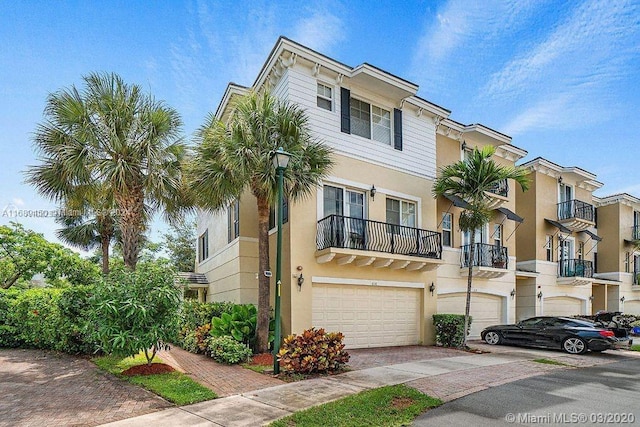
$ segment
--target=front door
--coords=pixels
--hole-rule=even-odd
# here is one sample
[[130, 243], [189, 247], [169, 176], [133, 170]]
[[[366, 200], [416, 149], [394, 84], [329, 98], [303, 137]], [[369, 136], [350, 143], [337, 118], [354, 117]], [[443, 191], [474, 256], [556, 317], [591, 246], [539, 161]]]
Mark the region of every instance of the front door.
[[354, 191], [350, 190], [346, 190], [346, 197], [345, 214], [348, 218], [346, 224], [346, 237], [348, 240], [350, 247], [356, 249], [365, 249], [365, 209], [364, 202], [365, 198], [363, 192]]
[[560, 252], [558, 257], [560, 266], [560, 277], [566, 277], [573, 276], [574, 272], [572, 271], [575, 266], [572, 265], [572, 260], [574, 252], [573, 244], [574, 244], [573, 240], [565, 238], [565, 239], [560, 240], [560, 246], [559, 250]]

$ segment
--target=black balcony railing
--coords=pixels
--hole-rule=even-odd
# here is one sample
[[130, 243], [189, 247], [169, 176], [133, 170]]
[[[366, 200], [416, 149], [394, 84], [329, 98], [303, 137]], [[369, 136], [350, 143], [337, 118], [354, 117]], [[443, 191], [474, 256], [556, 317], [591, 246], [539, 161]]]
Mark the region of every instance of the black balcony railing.
[[562, 277], [584, 277], [589, 278], [593, 277], [593, 264], [591, 261], [576, 259], [572, 259], [562, 260], [562, 259], [558, 262], [559, 276]]
[[632, 240], [640, 240], [640, 225], [634, 225], [632, 228]]
[[[472, 266], [490, 267], [495, 268], [508, 269], [508, 254], [507, 247], [480, 243], [475, 243], [474, 261]], [[471, 245], [465, 245], [461, 247], [461, 268], [467, 268], [469, 265], [470, 251]]]
[[508, 185], [508, 181], [505, 179], [498, 182], [491, 188], [488, 191], [494, 194], [505, 197], [508, 197], [508, 192], [509, 188]]
[[424, 257], [429, 258], [440, 259], [442, 252], [441, 234], [437, 232], [410, 227], [389, 224], [371, 220], [334, 215], [330, 215], [317, 222], [317, 249], [320, 250], [331, 247], [357, 249], [363, 250]]
[[592, 205], [582, 201], [573, 199], [565, 202], [557, 203], [557, 209], [558, 219], [563, 220], [575, 218], [584, 220], [594, 222], [594, 208]]

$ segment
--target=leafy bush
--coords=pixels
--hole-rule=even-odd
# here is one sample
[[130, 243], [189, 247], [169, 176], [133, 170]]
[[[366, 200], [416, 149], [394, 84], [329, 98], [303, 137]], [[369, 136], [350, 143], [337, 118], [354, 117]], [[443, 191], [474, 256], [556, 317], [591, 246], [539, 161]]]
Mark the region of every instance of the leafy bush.
[[[433, 321], [436, 332], [436, 343], [445, 347], [457, 347], [461, 346], [464, 340], [464, 315], [452, 314], [433, 314]], [[467, 336], [471, 326], [472, 319], [470, 315]]]
[[211, 335], [216, 337], [231, 336], [237, 341], [245, 344], [252, 348], [254, 347], [256, 326], [257, 322], [257, 310], [255, 306], [251, 304], [234, 305], [230, 313], [224, 313], [219, 317], [213, 317], [212, 322]]
[[207, 341], [208, 350], [212, 358], [218, 362], [228, 364], [235, 364], [246, 361], [252, 356], [252, 350], [245, 344], [239, 342], [230, 336], [218, 336], [210, 337]]
[[64, 331], [61, 351], [72, 353], [82, 353], [87, 354], [95, 352], [97, 348], [97, 344], [93, 337], [92, 331], [93, 323], [91, 317], [91, 313], [92, 309], [90, 300], [95, 290], [95, 286], [76, 286], [63, 289], [60, 294], [58, 301], [58, 306], [60, 318], [60, 329]]
[[278, 358], [282, 369], [286, 371], [292, 371], [296, 373], [308, 373], [332, 371], [336, 370], [340, 368], [349, 361], [349, 355], [344, 349], [343, 340], [344, 336], [341, 332], [329, 333], [325, 333], [324, 329], [318, 329], [312, 328], [304, 331], [301, 335], [291, 335], [285, 338], [283, 345], [278, 354]]
[[21, 343], [17, 336], [18, 332], [18, 329], [13, 322], [13, 316], [15, 309], [15, 302], [20, 292], [16, 290], [11, 289], [7, 290], [0, 290], [0, 347], [19, 347]]
[[[146, 262], [137, 264], [137, 269], [133, 271], [123, 268], [114, 269], [102, 286], [98, 287], [92, 301], [94, 309], [95, 336], [101, 350], [114, 355], [132, 356], [144, 350], [149, 365], [158, 350], [166, 346], [166, 342], [176, 338], [178, 323], [178, 314], [182, 290], [174, 284], [174, 272], [163, 262]], [[148, 354], [148, 348], [152, 350], [151, 355]]]
[[180, 312], [180, 326], [190, 331], [194, 330], [199, 327], [204, 325], [210, 323], [213, 317], [219, 317], [224, 313], [230, 313], [234, 304], [230, 302], [219, 302], [205, 303], [196, 301], [186, 300], [182, 304]]

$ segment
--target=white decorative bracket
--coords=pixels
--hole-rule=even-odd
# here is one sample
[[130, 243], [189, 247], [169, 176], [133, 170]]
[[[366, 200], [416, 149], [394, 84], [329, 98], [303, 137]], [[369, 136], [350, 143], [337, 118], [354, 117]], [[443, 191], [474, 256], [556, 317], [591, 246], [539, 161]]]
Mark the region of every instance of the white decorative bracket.
[[335, 79], [336, 83], [339, 85], [341, 85], [342, 84], [344, 75], [342, 74], [338, 74]]
[[319, 63], [316, 63], [313, 67], [313, 68], [312, 72], [314, 77], [316, 77], [318, 76], [320, 72], [321, 66]]

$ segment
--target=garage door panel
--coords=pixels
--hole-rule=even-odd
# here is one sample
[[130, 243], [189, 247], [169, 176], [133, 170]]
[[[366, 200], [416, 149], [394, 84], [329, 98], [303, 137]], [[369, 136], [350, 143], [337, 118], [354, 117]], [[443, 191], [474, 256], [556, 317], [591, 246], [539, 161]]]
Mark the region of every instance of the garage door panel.
[[543, 313], [547, 316], [571, 316], [584, 314], [582, 309], [583, 305], [582, 301], [578, 299], [569, 297], [552, 297], [543, 299]]
[[624, 304], [624, 313], [627, 314], [632, 314], [637, 316], [640, 315], [640, 301], [632, 300], [634, 301], [626, 301]]
[[345, 336], [345, 345], [350, 348], [374, 347], [400, 345], [411, 345], [419, 343], [420, 317], [420, 300], [422, 293], [421, 289], [407, 288], [373, 287], [346, 285], [313, 285], [312, 319], [314, 327], [323, 328], [328, 331], [341, 331]]
[[[475, 338], [480, 336], [480, 332], [486, 327], [498, 324], [504, 323], [504, 298], [499, 296], [483, 294], [473, 294], [471, 299], [470, 310], [472, 321], [470, 336]], [[466, 303], [466, 294], [458, 293], [459, 294], [443, 295], [438, 297], [438, 305], [437, 312], [444, 314], [459, 314], [464, 315]]]

